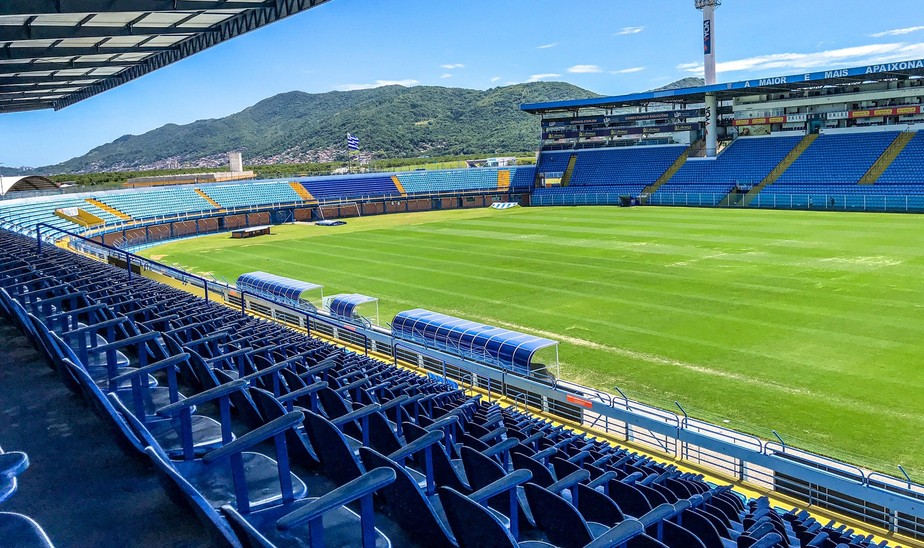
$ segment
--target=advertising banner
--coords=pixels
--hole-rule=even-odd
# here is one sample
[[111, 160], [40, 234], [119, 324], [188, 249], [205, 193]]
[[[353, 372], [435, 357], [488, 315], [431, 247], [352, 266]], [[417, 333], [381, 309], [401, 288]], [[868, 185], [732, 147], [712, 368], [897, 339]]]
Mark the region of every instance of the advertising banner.
[[852, 119], [874, 117], [896, 116], [905, 115], [912, 115], [922, 113], [922, 106], [909, 106], [907, 107], [879, 108], [872, 109], [851, 111], [848, 116]]
[[547, 132], [543, 133], [543, 140], [573, 139], [574, 138], [586, 139], [598, 137], [618, 137], [632, 135], [646, 135], [662, 133], [669, 133], [691, 131], [698, 131], [702, 126], [698, 123], [689, 123], [685, 124], [673, 124], [661, 126], [634, 127], [592, 130], [590, 131], [565, 131]]
[[683, 110], [672, 110], [645, 112], [606, 116], [573, 118], [557, 119], [546, 119], [542, 121], [542, 128], [554, 128], [575, 126], [582, 125], [596, 125], [656, 120], [663, 120], [697, 118], [705, 116], [705, 109], [685, 109]]
[[757, 125], [780, 124], [789, 121], [786, 116], [778, 116], [776, 117], [769, 117], [755, 118], [735, 120], [733, 123], [734, 126], [748, 126]]

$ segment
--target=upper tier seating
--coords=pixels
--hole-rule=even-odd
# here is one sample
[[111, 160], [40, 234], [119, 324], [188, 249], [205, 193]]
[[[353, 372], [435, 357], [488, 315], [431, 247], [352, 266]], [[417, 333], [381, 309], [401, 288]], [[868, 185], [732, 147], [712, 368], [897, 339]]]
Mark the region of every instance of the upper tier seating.
[[[782, 548], [843, 543], [866, 548], [871, 541], [844, 528], [815, 522], [806, 512], [774, 510], [766, 498], [748, 500], [730, 490], [614, 444], [462, 392], [450, 384], [353, 353], [150, 280], [49, 245], [41, 256], [28, 240], [0, 230], [0, 312], [20, 325], [68, 387], [84, 396], [132, 456], [152, 463], [176, 498], [186, 500], [220, 545], [245, 546], [549, 546], [734, 547]], [[165, 385], [170, 400], [151, 407], [151, 395]]]
[[270, 182], [268, 183], [257, 183], [245, 185], [213, 185], [200, 187], [211, 199], [217, 202], [224, 208], [234, 208], [280, 204], [288, 204], [303, 201], [288, 182]]
[[538, 171], [542, 173], [566, 171], [572, 153], [577, 155], [577, 160], [570, 182], [570, 186], [635, 185], [647, 186], [656, 182], [681, 155], [688, 147], [681, 145], [668, 146], [643, 146], [564, 152], [543, 152]]
[[350, 175], [310, 178], [298, 180], [315, 199], [321, 200], [354, 199], [393, 196], [401, 195], [389, 174], [375, 174], [373, 175]]
[[96, 199], [138, 220], [160, 217], [170, 217], [185, 214], [214, 211], [216, 208], [190, 187], [179, 187], [140, 191], [122, 192], [98, 196]]
[[839, 184], [856, 184], [897, 137], [897, 131], [847, 134], [820, 135], [780, 177], [776, 183]]
[[[689, 159], [662, 188], [666, 192], [712, 192], [716, 189], [729, 189], [737, 184], [755, 185], [761, 182], [786, 156], [799, 142], [803, 137], [769, 137], [765, 138], [741, 138], [736, 140], [714, 160]], [[688, 190], [686, 185], [709, 185], [703, 190]]]

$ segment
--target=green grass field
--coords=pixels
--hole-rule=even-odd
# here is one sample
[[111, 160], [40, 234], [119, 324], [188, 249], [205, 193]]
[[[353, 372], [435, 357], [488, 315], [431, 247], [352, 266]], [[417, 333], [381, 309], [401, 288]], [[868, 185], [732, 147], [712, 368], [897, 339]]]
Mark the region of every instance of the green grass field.
[[353, 291], [379, 297], [383, 323], [400, 310], [421, 307], [560, 340], [561, 377], [611, 392], [616, 384], [632, 398], [673, 410], [676, 399], [691, 415], [771, 439], [775, 428], [788, 443], [893, 474], [902, 463], [917, 481], [924, 479], [924, 380], [921, 357], [924, 338], [924, 216], [670, 208], [594, 208], [588, 207], [434, 212], [354, 219], [345, 227], [279, 226], [270, 237], [242, 241], [219, 235], [168, 244], [145, 251], [147, 256], [232, 280], [245, 271], [263, 270], [325, 285], [325, 295]]

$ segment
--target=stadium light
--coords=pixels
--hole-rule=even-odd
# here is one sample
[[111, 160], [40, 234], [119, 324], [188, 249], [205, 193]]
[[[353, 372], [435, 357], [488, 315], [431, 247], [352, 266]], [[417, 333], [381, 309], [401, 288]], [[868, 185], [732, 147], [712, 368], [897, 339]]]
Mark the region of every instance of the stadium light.
[[705, 61], [704, 65], [705, 69], [705, 84], [710, 85], [716, 83], [715, 54], [715, 9], [721, 5], [722, 0], [694, 0], [695, 7], [703, 12], [703, 40]]

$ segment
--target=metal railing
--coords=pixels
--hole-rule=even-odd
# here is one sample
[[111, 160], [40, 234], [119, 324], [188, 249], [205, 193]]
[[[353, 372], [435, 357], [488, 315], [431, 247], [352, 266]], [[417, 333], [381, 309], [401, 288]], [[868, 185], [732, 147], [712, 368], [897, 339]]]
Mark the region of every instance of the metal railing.
[[[664, 206], [709, 207], [832, 211], [899, 212], [924, 212], [924, 195], [851, 194], [833, 193], [793, 194], [759, 193], [745, 206], [744, 193], [671, 193], [660, 191], [647, 196], [643, 201], [643, 205]], [[546, 194], [540, 193], [531, 195], [531, 205], [544, 206], [621, 205], [621, 198], [628, 194], [609, 192], [583, 192], [571, 194]]]

